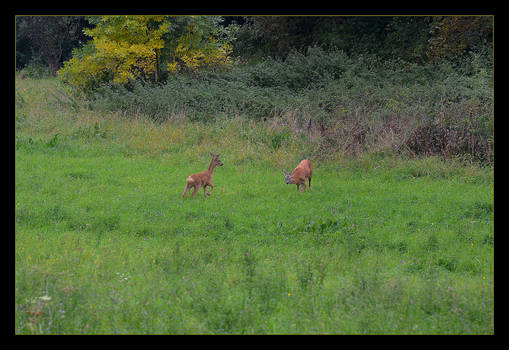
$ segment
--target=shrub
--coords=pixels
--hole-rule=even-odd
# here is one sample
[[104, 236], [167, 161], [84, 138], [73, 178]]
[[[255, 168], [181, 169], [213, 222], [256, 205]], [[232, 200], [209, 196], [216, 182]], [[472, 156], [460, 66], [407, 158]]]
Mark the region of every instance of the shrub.
[[176, 115], [186, 115], [190, 120], [207, 122], [220, 118], [244, 117], [249, 119], [266, 121], [280, 119], [280, 123], [291, 127], [293, 133], [304, 134], [315, 141], [314, 156], [324, 156], [339, 151], [349, 155], [361, 152], [385, 150], [427, 155], [434, 154], [446, 157], [467, 155], [472, 159], [491, 164], [493, 146], [492, 75], [488, 73], [490, 60], [479, 54], [467, 56], [460, 69], [450, 63], [418, 65], [398, 59], [382, 60], [373, 55], [348, 56], [342, 51], [325, 51], [311, 47], [306, 53], [292, 52], [284, 59], [269, 58], [252, 65], [236, 66], [230, 71], [204, 71], [197, 74], [176, 74], [162, 84], [139, 81], [124, 85], [107, 84], [96, 90], [92, 98], [94, 107], [114, 111], [120, 110], [127, 114], [146, 115], [156, 120], [169, 119]]

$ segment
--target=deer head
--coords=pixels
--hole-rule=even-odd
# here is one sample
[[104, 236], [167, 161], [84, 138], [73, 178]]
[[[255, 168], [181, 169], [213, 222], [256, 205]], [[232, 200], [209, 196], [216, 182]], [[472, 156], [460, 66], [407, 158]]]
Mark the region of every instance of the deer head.
[[214, 155], [211, 151], [210, 154], [212, 157], [212, 161], [215, 166], [217, 165], [222, 166], [223, 166], [223, 164], [219, 158], [220, 154]]
[[290, 184], [292, 183], [292, 179], [291, 178], [293, 174], [293, 170], [290, 174], [285, 171], [287, 170], [283, 170], [284, 175], [286, 184]]

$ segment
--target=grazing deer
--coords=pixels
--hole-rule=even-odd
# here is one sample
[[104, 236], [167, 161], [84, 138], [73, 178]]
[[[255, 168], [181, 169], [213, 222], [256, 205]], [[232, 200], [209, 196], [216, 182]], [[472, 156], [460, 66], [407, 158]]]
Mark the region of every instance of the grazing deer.
[[[223, 166], [223, 164], [219, 158], [220, 154], [215, 155], [211, 152], [212, 159], [209, 166], [207, 170], [199, 173], [190, 175], [186, 180], [187, 184], [185, 190], [182, 195], [183, 199], [187, 193], [191, 188], [195, 188], [191, 194], [191, 198], [193, 198], [197, 191], [203, 186], [204, 192], [204, 198], [212, 193], [214, 186], [212, 183], [212, 174], [216, 165]], [[206, 187], [208, 186], [211, 188], [207, 194], [206, 192]]]
[[298, 191], [301, 184], [302, 186], [301, 192], [304, 192], [306, 187], [306, 178], [308, 181], [310, 191], [311, 189], [311, 181], [313, 168], [312, 164], [310, 160], [305, 159], [301, 161], [297, 167], [289, 174], [284, 170], [283, 170], [285, 178], [286, 184], [297, 184], [297, 189]]

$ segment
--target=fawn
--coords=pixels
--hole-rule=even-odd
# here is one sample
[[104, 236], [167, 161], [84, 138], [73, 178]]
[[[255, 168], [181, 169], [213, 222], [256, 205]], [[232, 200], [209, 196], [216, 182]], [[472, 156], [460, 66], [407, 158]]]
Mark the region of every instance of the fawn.
[[312, 164], [310, 160], [305, 159], [301, 161], [297, 167], [289, 174], [284, 170], [283, 171], [285, 178], [286, 184], [297, 184], [297, 189], [298, 191], [301, 184], [302, 186], [301, 192], [304, 192], [306, 187], [306, 178], [308, 181], [310, 191], [311, 189], [311, 181], [313, 168]]
[[[191, 198], [193, 198], [197, 191], [203, 186], [204, 192], [204, 198], [212, 193], [214, 186], [212, 183], [212, 174], [216, 165], [223, 166], [223, 164], [219, 158], [220, 154], [215, 155], [211, 152], [212, 159], [209, 166], [207, 170], [199, 173], [190, 175], [186, 180], [186, 186], [185, 190], [182, 195], [183, 199], [187, 193], [191, 188], [195, 188], [191, 194]], [[209, 185], [210, 189], [208, 193], [206, 193], [206, 187]]]

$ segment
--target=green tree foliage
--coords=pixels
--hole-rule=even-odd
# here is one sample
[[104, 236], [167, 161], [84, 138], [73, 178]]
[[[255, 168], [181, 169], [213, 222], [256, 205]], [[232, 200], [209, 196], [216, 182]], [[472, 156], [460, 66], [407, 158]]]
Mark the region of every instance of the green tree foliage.
[[383, 59], [399, 58], [421, 64], [433, 60], [449, 59], [453, 56], [475, 48], [480, 45], [488, 45], [492, 42], [493, 28], [493, 17], [489, 16], [248, 16], [243, 18], [243, 24], [237, 36], [235, 51], [240, 55], [285, 57], [293, 50], [304, 52], [311, 46], [317, 46], [323, 49], [340, 49], [351, 55], [374, 54]]
[[400, 55], [405, 55], [409, 46], [413, 44], [421, 44], [423, 40], [428, 40], [421, 33], [427, 34], [426, 25], [426, 17], [359, 16], [250, 16], [245, 18], [245, 22], [238, 36], [237, 47], [247, 53], [283, 57], [294, 49], [304, 53], [309, 46], [318, 46], [324, 49], [340, 49], [350, 54], [357, 53], [375, 53], [382, 56], [387, 56], [396, 52]]
[[324, 50], [341, 50], [351, 56], [370, 54], [382, 59], [401, 59], [405, 61], [420, 64], [454, 59], [479, 50], [492, 51], [493, 29], [493, 16], [224, 16], [160, 16], [16, 16], [16, 68], [21, 69], [31, 64], [46, 65], [53, 74], [67, 61], [59, 73], [62, 79], [76, 86], [87, 88], [95, 87], [102, 82], [124, 82], [139, 78], [162, 82], [172, 73], [185, 71], [194, 73], [203, 68], [210, 70], [222, 69], [231, 65], [233, 56], [249, 60], [269, 57], [285, 59], [293, 50], [304, 54], [309, 47], [318, 47]]
[[94, 39], [82, 48], [75, 51], [72, 57], [58, 73], [61, 79], [77, 87], [85, 89], [92, 88], [103, 82], [125, 83], [139, 78], [158, 80], [169, 72], [175, 72], [183, 69], [195, 71], [203, 67], [213, 68], [224, 67], [231, 63], [230, 57], [231, 45], [226, 41], [227, 37], [218, 29], [219, 17], [201, 16], [185, 16], [140, 15], [136, 16], [111, 16], [91, 17], [90, 21], [95, 27], [84, 32]]
[[430, 30], [432, 36], [429, 41], [428, 56], [433, 60], [449, 59], [455, 55], [461, 54], [478, 46], [491, 46], [493, 38], [493, 18], [489, 16], [447, 16], [445, 17], [434, 17]]
[[57, 70], [61, 67], [63, 61], [67, 60], [70, 56], [73, 49], [81, 45], [89, 39], [82, 30], [90, 25], [84, 16], [17, 16], [15, 21], [16, 25], [16, 67], [20, 69], [25, 67], [33, 62], [40, 62], [48, 66], [52, 74], [56, 74]]

